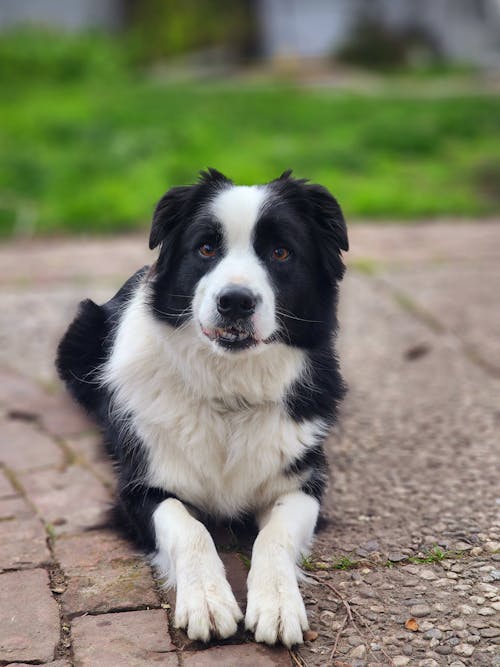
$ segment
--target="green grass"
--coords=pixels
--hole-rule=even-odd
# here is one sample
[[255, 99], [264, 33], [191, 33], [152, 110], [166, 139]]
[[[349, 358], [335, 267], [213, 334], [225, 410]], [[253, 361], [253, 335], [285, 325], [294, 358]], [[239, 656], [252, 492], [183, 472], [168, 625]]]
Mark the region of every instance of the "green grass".
[[448, 550], [442, 550], [439, 546], [435, 545], [428, 553], [421, 557], [416, 557], [418, 556], [408, 558], [408, 562], [415, 564], [428, 564], [441, 562], [443, 560], [453, 558], [460, 558], [463, 554], [463, 552], [459, 552]]
[[243, 184], [269, 180], [291, 166], [296, 174], [326, 184], [339, 199], [348, 218], [410, 219], [443, 216], [486, 216], [500, 213], [500, 192], [494, 184], [500, 180], [500, 97], [468, 96], [421, 99], [308, 90], [279, 84], [256, 86], [233, 83], [176, 84], [163, 82], [128, 66], [122, 50], [101, 39], [74, 40], [75, 45], [52, 38], [49, 55], [43, 50], [44, 40], [39, 37], [26, 49], [23, 40], [0, 39], [0, 146], [0, 232], [5, 236], [13, 233], [108, 232], [128, 230], [147, 225], [154, 203], [170, 185], [193, 182], [199, 169], [212, 165]]
[[302, 559], [300, 564], [303, 570], [314, 572], [318, 571], [343, 570], [347, 570], [356, 569], [359, 565], [359, 561], [354, 560], [348, 556], [342, 556], [330, 562], [317, 561], [313, 560], [312, 556], [302, 557]]

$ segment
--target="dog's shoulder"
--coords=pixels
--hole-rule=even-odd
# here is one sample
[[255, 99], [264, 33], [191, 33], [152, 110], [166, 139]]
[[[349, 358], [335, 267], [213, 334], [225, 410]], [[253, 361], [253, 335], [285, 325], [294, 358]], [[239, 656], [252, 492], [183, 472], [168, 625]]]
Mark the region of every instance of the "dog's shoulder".
[[144, 266], [128, 279], [112, 298], [101, 306], [88, 298], [80, 303], [75, 317], [59, 344], [55, 363], [60, 377], [64, 381], [74, 398], [90, 413], [96, 413], [101, 402], [102, 392], [98, 375], [100, 367], [107, 359], [116, 326], [125, 307], [138, 285], [149, 271], [149, 266]]

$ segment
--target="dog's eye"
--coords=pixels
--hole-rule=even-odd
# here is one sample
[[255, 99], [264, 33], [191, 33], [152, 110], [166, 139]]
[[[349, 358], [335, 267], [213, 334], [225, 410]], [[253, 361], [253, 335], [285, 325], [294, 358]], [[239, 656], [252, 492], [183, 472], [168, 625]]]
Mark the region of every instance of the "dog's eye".
[[216, 245], [212, 243], [207, 242], [202, 244], [199, 248], [199, 253], [204, 257], [211, 258], [209, 257], [214, 257], [217, 251], [217, 247]]
[[273, 259], [280, 261], [284, 261], [288, 259], [290, 257], [291, 253], [289, 250], [283, 247], [280, 247], [273, 250], [272, 255]]

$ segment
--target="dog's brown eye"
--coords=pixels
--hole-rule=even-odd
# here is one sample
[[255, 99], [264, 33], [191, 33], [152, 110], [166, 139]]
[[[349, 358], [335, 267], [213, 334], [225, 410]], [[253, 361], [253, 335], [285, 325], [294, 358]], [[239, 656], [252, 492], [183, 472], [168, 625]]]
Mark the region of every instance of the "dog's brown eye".
[[217, 249], [215, 245], [211, 243], [205, 243], [201, 245], [199, 249], [199, 253], [204, 257], [212, 257], [216, 255]]
[[289, 250], [285, 248], [281, 247], [273, 250], [272, 255], [273, 259], [275, 259], [279, 261], [283, 261], [289, 258], [290, 254], [291, 254]]

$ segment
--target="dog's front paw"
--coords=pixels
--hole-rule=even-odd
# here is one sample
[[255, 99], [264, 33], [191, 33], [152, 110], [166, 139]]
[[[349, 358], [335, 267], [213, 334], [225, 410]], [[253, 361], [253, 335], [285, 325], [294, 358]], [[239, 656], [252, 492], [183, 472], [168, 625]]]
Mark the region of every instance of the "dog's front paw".
[[176, 627], [186, 629], [189, 639], [207, 642], [212, 635], [221, 638], [226, 638], [236, 633], [238, 623], [243, 616], [225, 575], [215, 571], [210, 572], [207, 567], [202, 567], [198, 572], [179, 576], [177, 583], [176, 606], [174, 623]]
[[278, 641], [289, 647], [303, 642], [303, 632], [309, 628], [305, 607], [299, 590], [293, 564], [285, 561], [280, 564], [268, 562], [265, 569], [261, 563], [259, 569], [255, 569], [253, 564], [249, 574], [248, 587], [248, 598], [245, 625], [246, 629], [254, 632], [255, 641], [270, 644], [274, 644]]

